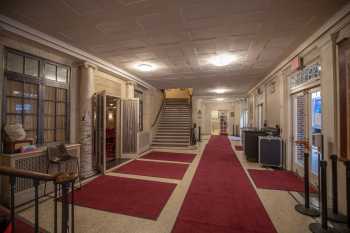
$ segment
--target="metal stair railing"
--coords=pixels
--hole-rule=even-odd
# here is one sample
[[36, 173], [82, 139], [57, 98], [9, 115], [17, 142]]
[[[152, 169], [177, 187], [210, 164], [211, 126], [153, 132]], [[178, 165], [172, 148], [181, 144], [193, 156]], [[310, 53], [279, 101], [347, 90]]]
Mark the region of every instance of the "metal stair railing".
[[[53, 182], [54, 186], [54, 192], [55, 196], [54, 201], [54, 233], [57, 233], [58, 216], [57, 215], [57, 203], [59, 198], [61, 198], [62, 205], [61, 218], [61, 233], [67, 233], [69, 232], [74, 233], [74, 183], [78, 176], [74, 173], [64, 173], [48, 174], [25, 170], [8, 167], [0, 166], [0, 175], [9, 177], [10, 181], [10, 224], [12, 224], [12, 232], [14, 233], [16, 228], [15, 213], [15, 200], [16, 178], [22, 178], [29, 179], [33, 180], [34, 188], [35, 217], [34, 232], [36, 233], [40, 233], [39, 222], [39, 187], [40, 181]], [[69, 215], [69, 191], [71, 187], [71, 212]], [[61, 187], [61, 191], [62, 193], [61, 197], [58, 197], [58, 187]], [[69, 227], [69, 222], [71, 223]]]

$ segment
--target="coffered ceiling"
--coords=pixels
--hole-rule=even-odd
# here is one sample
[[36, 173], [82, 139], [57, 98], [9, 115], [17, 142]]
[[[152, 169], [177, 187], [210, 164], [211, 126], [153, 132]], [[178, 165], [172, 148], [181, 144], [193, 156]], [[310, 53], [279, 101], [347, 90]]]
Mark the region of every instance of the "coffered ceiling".
[[[285, 57], [347, 2], [348, 0], [162, 0], [36, 0], [32, 1], [10, 0], [2, 0], [0, 4], [0, 13], [84, 50], [105, 60], [159, 88], [194, 87], [196, 95], [210, 95], [213, 88], [226, 88], [230, 94], [244, 94], [278, 64]], [[221, 53], [231, 53], [238, 57], [237, 61], [225, 67], [216, 67], [208, 62], [209, 57]], [[141, 63], [150, 63], [158, 68], [151, 72], [144, 73], [135, 69], [135, 65]]]

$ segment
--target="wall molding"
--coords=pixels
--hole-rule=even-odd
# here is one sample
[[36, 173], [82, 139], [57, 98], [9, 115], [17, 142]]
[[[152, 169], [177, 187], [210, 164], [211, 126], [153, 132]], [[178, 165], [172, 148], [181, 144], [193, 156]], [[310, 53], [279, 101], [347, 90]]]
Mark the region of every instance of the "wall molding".
[[102, 59], [60, 40], [39, 31], [33, 28], [0, 14], [0, 29], [10, 32], [30, 40], [46, 46], [73, 57], [92, 64], [100, 68], [100, 70], [104, 70], [112, 74], [120, 76], [127, 80], [134, 81], [140, 85], [148, 89], [156, 89], [155, 87], [135, 76]]

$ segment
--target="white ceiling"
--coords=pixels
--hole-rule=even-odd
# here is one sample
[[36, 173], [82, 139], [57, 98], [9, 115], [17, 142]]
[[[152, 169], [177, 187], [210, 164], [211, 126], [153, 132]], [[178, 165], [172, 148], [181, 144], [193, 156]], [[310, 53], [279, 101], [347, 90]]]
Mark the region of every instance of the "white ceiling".
[[[158, 0], [38, 0], [34, 1], [2, 0], [0, 4], [0, 13], [98, 56], [160, 88], [195, 87], [195, 95], [210, 95], [213, 88], [226, 88], [230, 92], [224, 94], [244, 94], [268, 73], [286, 56], [325, 22], [330, 17], [349, 0]], [[222, 52], [230, 52], [239, 56], [239, 61], [224, 67], [215, 67], [208, 63], [208, 58]], [[135, 70], [134, 65], [140, 62], [155, 64], [158, 68], [155, 72], [144, 73]]]

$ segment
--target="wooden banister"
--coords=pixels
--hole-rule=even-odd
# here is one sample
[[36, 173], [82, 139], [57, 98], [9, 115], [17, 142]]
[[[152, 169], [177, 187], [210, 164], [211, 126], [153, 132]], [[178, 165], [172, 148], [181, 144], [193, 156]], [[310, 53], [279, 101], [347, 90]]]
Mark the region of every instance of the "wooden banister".
[[[40, 233], [39, 224], [39, 190], [38, 188], [41, 181], [49, 182], [50, 181], [54, 183], [55, 191], [54, 206], [55, 204], [54, 213], [55, 217], [54, 228], [54, 232], [57, 233], [57, 205], [58, 197], [57, 186], [62, 186], [62, 212], [61, 222], [62, 221], [61, 233], [66, 233], [70, 232], [74, 233], [74, 183], [78, 176], [76, 173], [62, 173], [48, 174], [20, 169], [10, 167], [0, 166], [0, 175], [7, 176], [10, 178], [11, 190], [10, 188], [11, 202], [11, 222], [13, 231], [14, 233], [16, 228], [15, 213], [15, 194], [16, 178], [22, 178], [29, 179], [33, 180], [34, 188], [35, 188], [34, 192], [35, 200], [34, 198], [35, 206], [35, 227], [34, 229], [35, 233]], [[68, 219], [70, 218], [69, 211], [69, 204], [68, 197], [71, 186], [71, 221]], [[71, 226], [69, 226], [69, 222], [71, 222]]]
[[61, 175], [59, 173], [55, 174], [48, 174], [32, 171], [25, 170], [23, 169], [19, 169], [8, 167], [0, 166], [0, 175], [10, 176], [24, 178], [39, 180], [48, 181], [55, 181], [57, 176]]
[[163, 99], [162, 103], [158, 111], [155, 119], [152, 125], [153, 128], [157, 123], [161, 112], [163, 108], [165, 103], [165, 99]]

